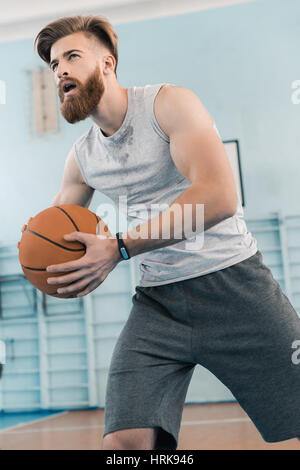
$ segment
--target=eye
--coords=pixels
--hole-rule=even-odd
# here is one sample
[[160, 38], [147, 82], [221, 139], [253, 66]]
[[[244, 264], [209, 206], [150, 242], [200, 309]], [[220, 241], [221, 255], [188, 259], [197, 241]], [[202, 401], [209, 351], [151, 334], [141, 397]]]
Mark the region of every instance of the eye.
[[[73, 53], [69, 55], [69, 58], [73, 57], [71, 56], [75, 56], [79, 57], [79, 55], [75, 53]], [[57, 63], [54, 63], [52, 66], [52, 71], [55, 71], [55, 67], [57, 66]]]

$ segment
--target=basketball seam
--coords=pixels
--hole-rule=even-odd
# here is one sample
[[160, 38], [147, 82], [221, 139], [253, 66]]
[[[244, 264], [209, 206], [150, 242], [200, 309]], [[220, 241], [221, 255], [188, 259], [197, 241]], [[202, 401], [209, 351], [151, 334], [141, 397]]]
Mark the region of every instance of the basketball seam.
[[78, 252], [79, 251], [86, 251], [85, 248], [78, 249], [74, 249], [66, 247], [44, 236], [38, 233], [27, 228], [27, 229], [24, 230], [27, 231], [49, 242], [55, 245], [68, 251]]
[[62, 211], [69, 219], [72, 223], [78, 232], [79, 231], [80, 231], [75, 222], [72, 218], [67, 212], [67, 211], [62, 208], [59, 206], [53, 206], [56, 208]]
[[38, 271], [46, 271], [46, 268], [34, 268], [22, 265], [23, 268], [26, 269]]

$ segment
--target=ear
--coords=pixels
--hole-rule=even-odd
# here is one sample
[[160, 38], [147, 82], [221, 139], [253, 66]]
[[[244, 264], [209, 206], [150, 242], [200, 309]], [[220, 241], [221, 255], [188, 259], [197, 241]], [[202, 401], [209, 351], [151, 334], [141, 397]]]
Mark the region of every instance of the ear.
[[103, 56], [102, 60], [103, 68], [102, 70], [104, 74], [109, 74], [114, 73], [115, 68], [116, 64], [116, 61], [113, 55], [109, 54], [109, 55], [107, 54]]

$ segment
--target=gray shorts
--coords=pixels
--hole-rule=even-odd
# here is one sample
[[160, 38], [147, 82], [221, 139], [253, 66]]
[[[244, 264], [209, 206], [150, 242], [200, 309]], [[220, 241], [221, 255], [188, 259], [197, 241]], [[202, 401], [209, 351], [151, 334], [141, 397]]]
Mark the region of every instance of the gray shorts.
[[264, 265], [261, 254], [259, 250], [255, 255], [241, 262], [217, 272], [173, 283], [152, 287], [136, 287], [136, 294], [132, 297], [133, 307], [115, 346], [111, 362], [106, 392], [105, 419], [104, 435], [121, 429], [157, 427], [159, 431], [155, 449], [176, 449], [183, 408], [188, 387], [196, 364], [200, 364], [213, 373], [232, 393], [253, 422], [266, 442], [276, 442], [300, 436], [300, 364], [294, 364], [292, 344], [295, 340], [300, 340], [300, 319], [269, 269]]

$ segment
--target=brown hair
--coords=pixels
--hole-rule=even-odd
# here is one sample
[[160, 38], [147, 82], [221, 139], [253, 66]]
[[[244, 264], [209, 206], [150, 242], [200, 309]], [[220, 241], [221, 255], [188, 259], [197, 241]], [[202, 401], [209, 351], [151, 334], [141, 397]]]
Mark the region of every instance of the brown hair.
[[91, 15], [85, 16], [77, 15], [79, 16], [63, 17], [58, 19], [50, 23], [41, 30], [36, 37], [34, 43], [34, 47], [36, 46], [39, 55], [48, 65], [50, 62], [50, 53], [52, 45], [58, 40], [70, 34], [81, 31], [85, 32], [88, 36], [93, 35], [104, 45], [107, 47], [116, 60], [115, 71], [116, 76], [116, 71], [118, 63], [118, 37], [111, 24], [105, 16], [101, 15]]

